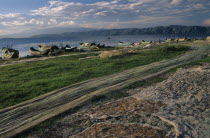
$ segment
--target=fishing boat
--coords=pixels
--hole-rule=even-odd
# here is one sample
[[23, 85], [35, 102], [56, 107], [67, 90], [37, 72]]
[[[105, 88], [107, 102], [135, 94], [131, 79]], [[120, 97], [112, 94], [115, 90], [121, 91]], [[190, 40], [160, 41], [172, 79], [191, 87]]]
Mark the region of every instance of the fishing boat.
[[174, 39], [167, 39], [164, 41], [169, 42], [174, 42]]
[[35, 56], [48, 55], [49, 51], [49, 50], [42, 51], [38, 50], [34, 49], [36, 48], [30, 47], [29, 51], [30, 53], [30, 55]]
[[6, 59], [15, 58], [19, 58], [19, 51], [11, 48], [2, 48], [2, 59]]
[[97, 46], [95, 43], [82, 43], [84, 42], [80, 43], [80, 47], [81, 49], [89, 51], [90, 50], [96, 51], [99, 50], [98, 44]]
[[141, 44], [145, 45], [153, 43], [152, 41], [147, 41], [143, 40], [142, 39]]
[[43, 45], [38, 45], [38, 46], [41, 51], [52, 50], [50, 51], [54, 50], [58, 50], [59, 49], [58, 46], [51, 45], [47, 45], [41, 44]]
[[65, 52], [73, 52], [77, 51], [77, 47], [72, 47], [68, 45], [67, 44], [64, 48]]
[[119, 41], [118, 44], [121, 46], [125, 46], [132, 45], [134, 43], [127, 42], [123, 42]]

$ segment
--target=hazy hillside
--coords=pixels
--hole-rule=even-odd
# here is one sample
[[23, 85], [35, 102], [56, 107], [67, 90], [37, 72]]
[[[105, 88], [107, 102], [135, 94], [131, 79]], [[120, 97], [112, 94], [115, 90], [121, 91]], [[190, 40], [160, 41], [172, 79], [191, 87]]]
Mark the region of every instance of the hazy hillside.
[[48, 37], [63, 37], [82, 36], [103, 36], [122, 35], [166, 35], [173, 34], [180, 35], [184, 35], [188, 34], [195, 35], [201, 34], [210, 35], [210, 27], [196, 26], [186, 26], [173, 25], [169, 26], [161, 26], [150, 28], [135, 28], [117, 29], [112, 29], [91, 31], [79, 32], [68, 32], [60, 34], [45, 34], [37, 35], [33, 36], [33, 38]]
[[[0, 34], [0, 38], [27, 38], [31, 36], [32, 36], [32, 37], [37, 35], [38, 37], [41, 33], [41, 37], [44, 34], [46, 34], [45, 38], [48, 35], [50, 35], [50, 37], [60, 37], [60, 34], [67, 32], [81, 32], [92, 31], [97, 30], [99, 29], [89, 28], [80, 28], [64, 27], [52, 27], [54, 28], [38, 29], [32, 29], [28, 30], [18, 33], [14, 34], [4, 35]], [[56, 35], [58, 34], [59, 36]]]

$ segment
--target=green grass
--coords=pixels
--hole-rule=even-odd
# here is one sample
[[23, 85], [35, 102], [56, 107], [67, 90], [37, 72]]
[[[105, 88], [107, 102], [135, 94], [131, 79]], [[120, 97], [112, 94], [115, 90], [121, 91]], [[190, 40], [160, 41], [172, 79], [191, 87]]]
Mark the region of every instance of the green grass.
[[16, 61], [23, 60], [21, 59], [12, 59], [2, 60], [0, 56], [0, 65], [1, 65], [7, 62]]
[[3, 59], [2, 61], [0, 57], [0, 65], [4, 63]]
[[158, 50], [163, 52], [176, 51], [185, 51], [190, 50], [191, 47], [186, 45], [170, 45], [172, 46], [168, 45], [164, 45], [164, 46], [158, 48]]
[[165, 59], [173, 58], [185, 52], [183, 51], [168, 51], [150, 50], [145, 51], [141, 51], [138, 53], [124, 55], [111, 58], [107, 59], [99, 59], [77, 60], [81, 58], [88, 56], [93, 56], [97, 54], [78, 55], [63, 57], [42, 61], [25, 63], [21, 64], [13, 65], [5, 67], [1, 67], [0, 74], [0, 108], [8, 107], [43, 94], [60, 88], [93, 78], [99, 77], [118, 72], [135, 67], [148, 64]]

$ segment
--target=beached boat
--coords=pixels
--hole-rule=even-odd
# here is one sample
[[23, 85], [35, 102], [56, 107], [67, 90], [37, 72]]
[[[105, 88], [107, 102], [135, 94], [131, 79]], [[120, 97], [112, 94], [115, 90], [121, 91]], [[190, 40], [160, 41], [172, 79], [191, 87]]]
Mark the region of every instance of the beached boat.
[[91, 50], [96, 51], [94, 50], [99, 50], [98, 44], [97, 46], [95, 43], [82, 43], [84, 42], [80, 43], [80, 48], [86, 50]]
[[45, 45], [41, 44], [43, 45], [38, 45], [38, 46], [41, 52], [42, 51], [50, 50], [54, 50], [57, 49], [55, 50], [59, 49], [58, 46], [50, 45]]
[[85, 47], [96, 46], [96, 44], [94, 43], [86, 43], [82, 42], [81, 44], [80, 42], [80, 47]]
[[29, 51], [30, 53], [30, 55], [35, 56], [37, 56], [48, 55], [49, 51], [49, 50], [42, 51], [38, 50], [34, 49], [36, 48], [30, 47]]
[[169, 42], [174, 42], [174, 39], [167, 39], [164, 41]]
[[6, 59], [15, 58], [19, 58], [19, 51], [11, 48], [2, 48], [2, 59]]
[[132, 45], [134, 43], [128, 42], [124, 42], [120, 41], [117, 43], [121, 46], [125, 46]]
[[177, 41], [181, 42], [188, 41], [190, 40], [186, 37], [182, 38], [178, 38]]
[[143, 40], [142, 39], [141, 44], [145, 45], [153, 43], [152, 41], [147, 41]]
[[38, 45], [38, 46], [40, 50], [40, 51], [47, 52], [48, 52], [48, 55], [58, 55], [64, 52], [64, 50], [58, 48], [60, 47], [53, 45]]
[[78, 51], [77, 47], [72, 47], [68, 45], [67, 45], [62, 49], [66, 52], [74, 52]]

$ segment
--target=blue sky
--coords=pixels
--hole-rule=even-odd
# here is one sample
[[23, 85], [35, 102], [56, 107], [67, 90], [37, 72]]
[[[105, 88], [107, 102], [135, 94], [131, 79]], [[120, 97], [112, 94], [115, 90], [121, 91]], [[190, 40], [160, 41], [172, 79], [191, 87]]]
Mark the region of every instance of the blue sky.
[[[39, 8], [47, 5], [49, 1], [52, 1], [50, 0], [0, 0], [0, 12], [1, 14], [5, 14], [13, 12], [18, 12], [29, 13], [30, 11], [31, 10]], [[58, 1], [67, 2], [75, 2], [84, 3], [88, 4], [102, 1], [104, 1], [108, 2], [113, 0], [60, 0]]]
[[36, 9], [43, 6], [47, 4], [49, 2], [46, 0], [0, 0], [0, 12], [1, 14], [16, 13], [16, 12], [29, 13], [31, 9]]
[[158, 26], [163, 25], [163, 26], [170, 25], [195, 25], [210, 26], [210, 0], [0, 0], [0, 35], [19, 33], [26, 31], [30, 32], [30, 30], [39, 30], [53, 28], [114, 28], [138, 28]]

